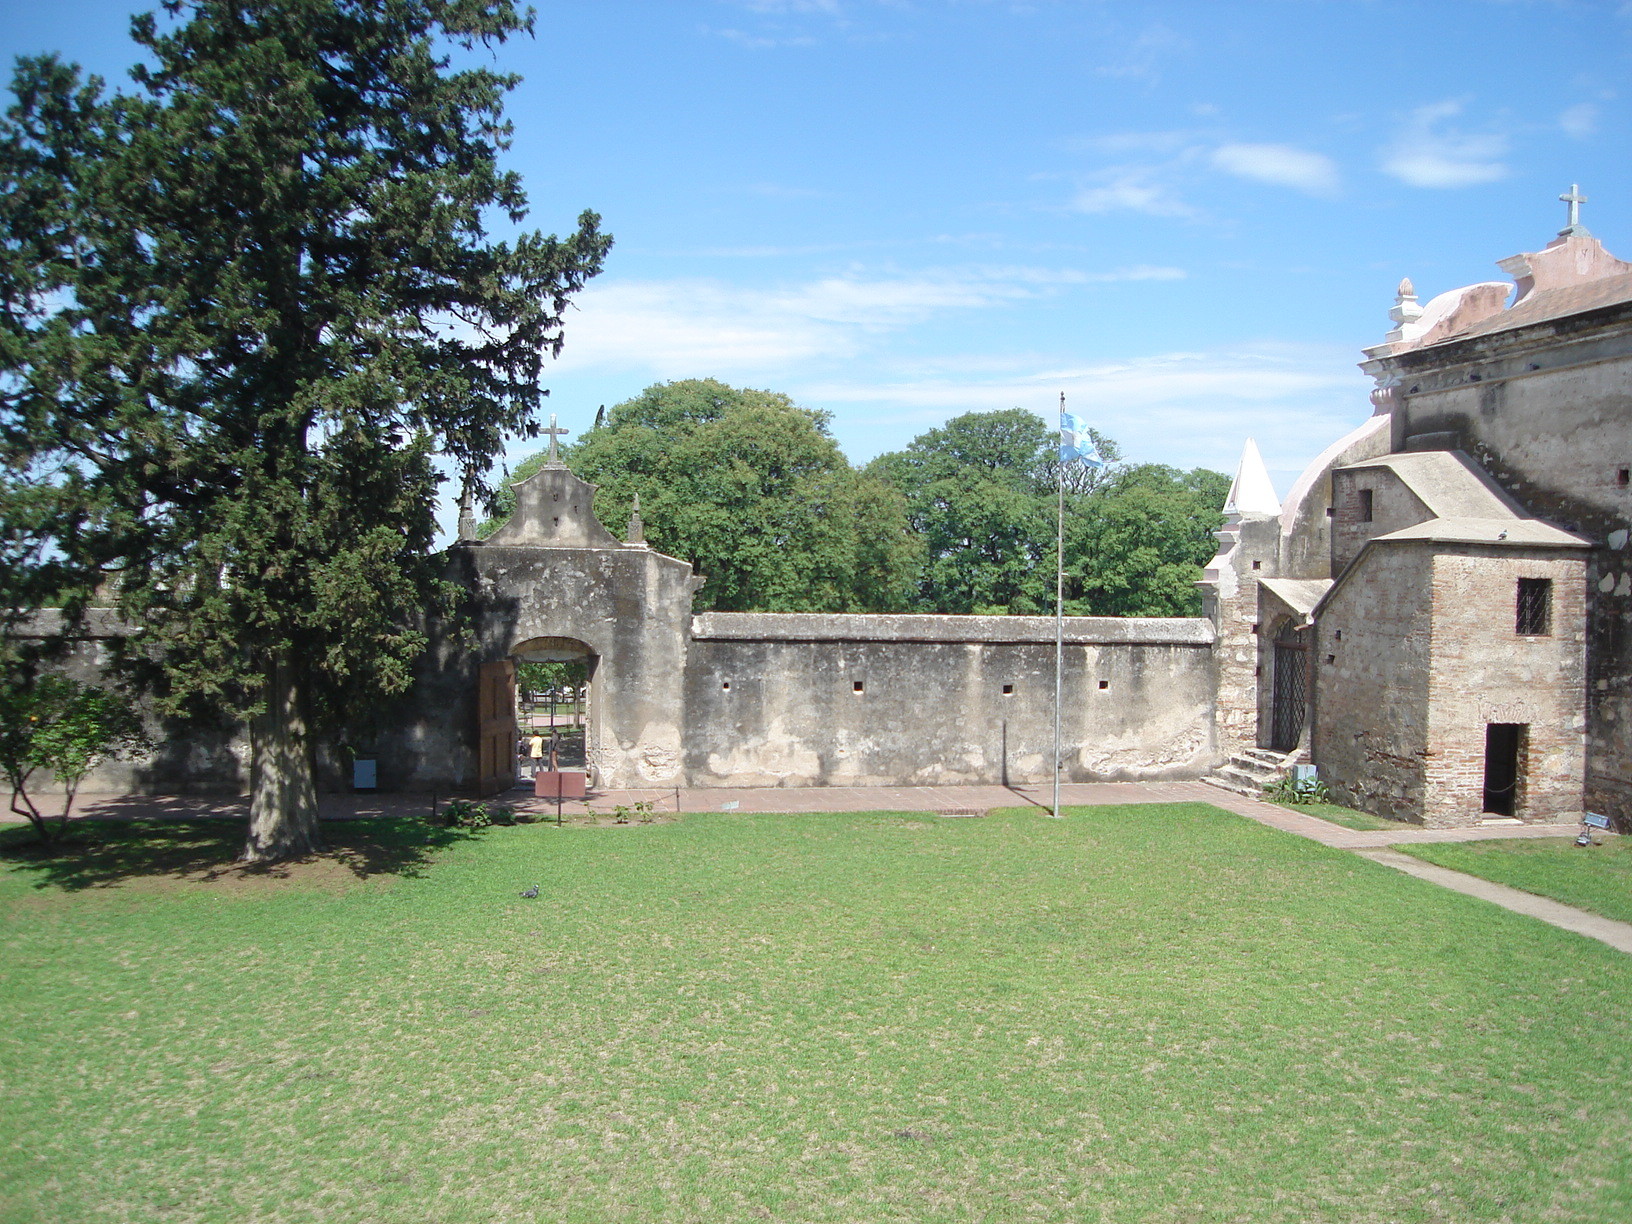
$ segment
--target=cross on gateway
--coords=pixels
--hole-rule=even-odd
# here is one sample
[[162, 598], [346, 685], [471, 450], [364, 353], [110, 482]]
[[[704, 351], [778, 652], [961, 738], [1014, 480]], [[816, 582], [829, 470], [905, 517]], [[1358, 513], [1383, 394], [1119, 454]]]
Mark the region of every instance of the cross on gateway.
[[550, 419], [550, 426], [540, 432], [550, 436], [549, 449], [547, 461], [552, 464], [560, 463], [557, 441], [558, 437], [567, 435], [570, 431], [557, 427], [557, 415], [552, 413]]

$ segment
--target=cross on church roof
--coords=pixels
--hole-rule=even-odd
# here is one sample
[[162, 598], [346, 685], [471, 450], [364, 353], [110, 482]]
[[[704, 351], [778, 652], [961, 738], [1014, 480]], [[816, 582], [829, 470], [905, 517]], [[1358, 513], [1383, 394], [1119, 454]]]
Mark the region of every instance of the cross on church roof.
[[1567, 227], [1560, 231], [1560, 236], [1590, 236], [1589, 231], [1580, 224], [1579, 211], [1581, 204], [1587, 201], [1587, 197], [1580, 194], [1578, 184], [1572, 184], [1570, 192], [1557, 198], [1568, 205]]
[[557, 464], [561, 463], [557, 442], [558, 436], [566, 436], [570, 431], [557, 427], [557, 419], [556, 414], [551, 414], [549, 427], [540, 432], [550, 436], [549, 448], [547, 462], [551, 464]]

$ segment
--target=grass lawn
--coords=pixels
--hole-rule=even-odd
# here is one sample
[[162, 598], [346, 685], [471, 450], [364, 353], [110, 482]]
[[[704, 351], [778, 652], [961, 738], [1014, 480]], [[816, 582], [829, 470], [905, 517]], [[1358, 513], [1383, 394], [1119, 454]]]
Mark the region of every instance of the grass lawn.
[[1632, 922], [1632, 838], [1610, 836], [1592, 848], [1577, 847], [1572, 838], [1403, 845], [1393, 848], [1421, 859], [1626, 922]]
[[246, 878], [206, 868], [239, 841], [236, 826], [196, 826], [135, 841], [126, 829], [78, 866], [5, 852], [0, 871], [0, 1220], [89, 1222], [942, 1221], [1198, 1224], [1609, 1221], [1632, 1217], [1632, 957], [1205, 805], [1074, 809], [1058, 823], [1030, 809], [963, 821], [884, 814], [802, 816], [705, 814], [643, 827], [505, 827], [428, 846], [407, 822], [329, 826], [344, 847], [338, 861]]
[[1324, 803], [1298, 804], [1281, 803], [1288, 809], [1314, 816], [1350, 829], [1366, 831], [1396, 829], [1409, 826], [1400, 821], [1392, 820], [1336, 804]]

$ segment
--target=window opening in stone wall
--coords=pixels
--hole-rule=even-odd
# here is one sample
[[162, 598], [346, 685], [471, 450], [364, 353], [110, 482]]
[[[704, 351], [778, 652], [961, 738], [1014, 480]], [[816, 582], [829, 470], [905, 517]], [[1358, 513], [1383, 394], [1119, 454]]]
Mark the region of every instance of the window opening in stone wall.
[[1373, 522], [1373, 489], [1362, 489], [1358, 491], [1359, 505], [1359, 517], [1362, 522]]
[[1528, 636], [1550, 635], [1551, 590], [1552, 584], [1550, 579], [1518, 579], [1517, 581], [1516, 634]]
[[1004, 696], [1012, 696], [1014, 692], [1014, 684], [1004, 684], [1002, 687], [1002, 692]]
[[853, 682], [852, 690], [856, 694], [862, 694], [864, 691], [864, 682], [860, 680], [857, 680]]
[[1109, 686], [1108, 680], [1098, 680], [1098, 688], [1101, 690], [1107, 690]]
[[721, 687], [723, 691], [729, 691], [731, 688], [731, 683], [728, 681], [722, 681]]
[[1491, 723], [1486, 726], [1485, 754], [1482, 811], [1488, 814], [1511, 817], [1517, 813], [1528, 725]]
[[1632, 469], [1623, 467], [1618, 469], [1616, 483], [1622, 487], [1626, 487], [1632, 484]]

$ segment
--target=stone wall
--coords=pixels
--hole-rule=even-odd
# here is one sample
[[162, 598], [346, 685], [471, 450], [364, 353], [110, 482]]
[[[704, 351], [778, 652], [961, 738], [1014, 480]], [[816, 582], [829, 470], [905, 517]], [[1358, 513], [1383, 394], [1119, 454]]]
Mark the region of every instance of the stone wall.
[[[1434, 517], [1432, 511], [1392, 472], [1384, 466], [1356, 470], [1341, 470], [1333, 472], [1332, 573], [1339, 574], [1356, 558], [1365, 544], [1375, 537], [1416, 525]], [[1372, 515], [1370, 521], [1363, 519], [1362, 495], [1365, 491], [1371, 493]]]
[[[714, 613], [695, 618], [686, 677], [686, 774], [692, 786], [1042, 784], [1052, 778], [1055, 621], [1042, 617], [839, 616]], [[1211, 628], [1204, 619], [1067, 619], [1063, 727], [1065, 780], [1080, 781], [1197, 776], [1213, 763]]]
[[689, 565], [640, 546], [582, 547], [509, 546], [486, 543], [450, 549], [451, 576], [473, 593], [466, 613], [473, 628], [467, 637], [443, 628], [420, 667], [415, 688], [398, 706], [399, 718], [376, 742], [381, 788], [449, 791], [469, 788], [476, 774], [478, 673], [481, 664], [505, 659], [528, 642], [540, 638], [568, 639], [583, 644], [591, 666], [587, 751], [596, 783], [610, 788], [670, 786], [682, 781], [682, 694], [694, 582]]
[[[1428, 698], [1429, 728], [1422, 821], [1430, 828], [1470, 824], [1483, 816], [1486, 725], [1494, 723], [1527, 725], [1515, 816], [1526, 821], [1579, 820], [1583, 807], [1585, 695], [1585, 567], [1582, 558], [1556, 555], [1516, 555], [1513, 550], [1477, 549], [1436, 554], [1432, 564], [1433, 646]], [[1552, 580], [1551, 633], [1532, 637], [1515, 633], [1517, 584], [1522, 577]]]
[[[109, 761], [92, 770], [80, 784], [82, 793], [177, 794], [238, 795], [248, 790], [250, 757], [247, 733], [236, 725], [160, 717], [150, 701], [137, 699], [153, 750], [136, 759]], [[116, 643], [128, 633], [128, 625], [113, 610], [92, 608], [69, 640], [66, 652], [52, 665], [64, 674], [87, 683], [107, 686], [113, 681]], [[38, 613], [19, 635], [25, 638], [52, 636], [61, 631], [61, 614], [51, 611]], [[41, 794], [56, 785], [47, 776], [38, 775], [31, 781]], [[322, 781], [332, 782], [336, 771], [325, 760]]]
[[1312, 739], [1313, 756], [1336, 801], [1384, 816], [1419, 822], [1425, 785], [1425, 761], [1429, 746], [1428, 713], [1429, 661], [1431, 645], [1433, 551], [1427, 544], [1375, 547], [1329, 592], [1315, 624], [1310, 673], [1315, 688]]

